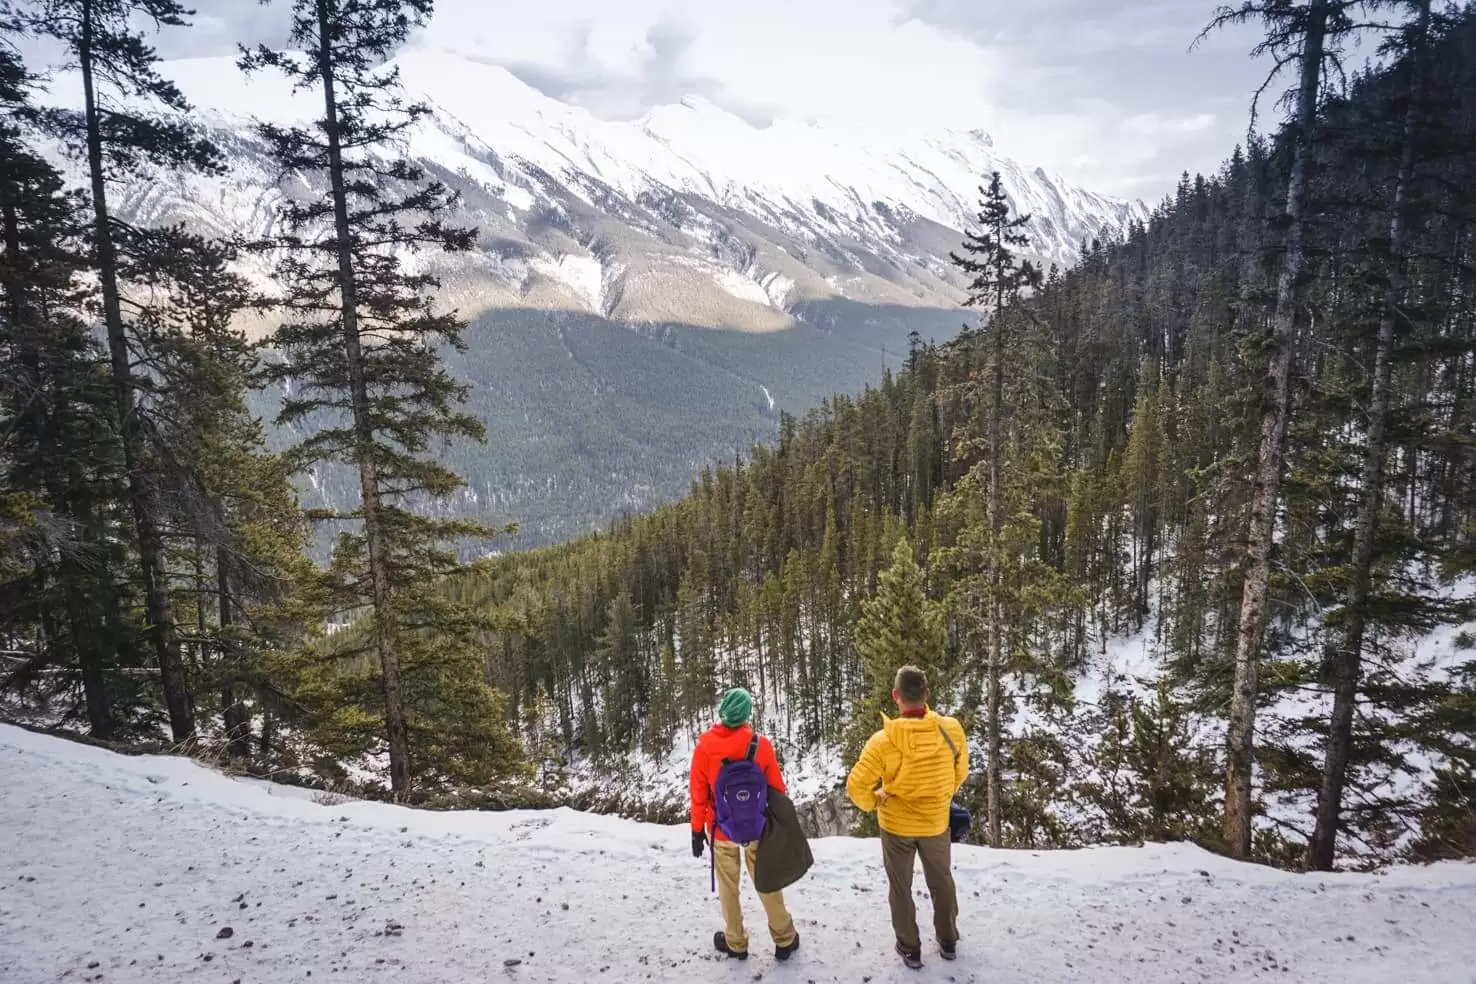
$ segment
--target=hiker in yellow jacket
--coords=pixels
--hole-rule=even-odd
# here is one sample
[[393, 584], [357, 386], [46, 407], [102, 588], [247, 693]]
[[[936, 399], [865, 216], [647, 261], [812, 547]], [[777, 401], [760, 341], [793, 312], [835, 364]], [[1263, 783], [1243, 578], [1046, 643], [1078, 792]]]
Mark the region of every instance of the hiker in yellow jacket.
[[892, 696], [899, 709], [898, 718], [883, 717], [883, 728], [870, 738], [847, 780], [847, 795], [862, 812], [877, 811], [885, 866], [890, 886], [889, 899], [897, 951], [909, 968], [921, 968], [921, 943], [912, 891], [915, 857], [920, 857], [925, 879], [933, 902], [935, 935], [944, 959], [954, 960], [958, 938], [956, 891], [951, 871], [950, 804], [969, 771], [967, 739], [957, 719], [937, 714], [926, 706], [930, 695], [924, 671], [908, 665], [897, 671]]

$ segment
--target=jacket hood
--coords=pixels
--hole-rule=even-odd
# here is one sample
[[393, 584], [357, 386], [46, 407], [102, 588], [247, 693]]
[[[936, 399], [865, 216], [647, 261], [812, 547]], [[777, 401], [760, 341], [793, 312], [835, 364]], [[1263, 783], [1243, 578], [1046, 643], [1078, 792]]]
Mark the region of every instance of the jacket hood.
[[940, 747], [945, 745], [940, 728], [942, 717], [929, 707], [923, 717], [900, 717], [892, 718], [883, 713], [883, 729], [889, 738], [900, 750], [915, 746], [918, 751], [926, 751], [926, 747], [910, 744], [916, 740], [926, 739], [931, 735], [931, 741]]

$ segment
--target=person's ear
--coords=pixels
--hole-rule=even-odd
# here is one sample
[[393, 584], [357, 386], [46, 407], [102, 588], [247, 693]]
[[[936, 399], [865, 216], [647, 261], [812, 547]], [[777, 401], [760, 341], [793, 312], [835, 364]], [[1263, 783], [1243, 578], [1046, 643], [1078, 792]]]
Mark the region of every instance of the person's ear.
[[901, 700], [900, 695], [898, 691], [894, 689], [891, 694], [892, 698], [894, 702], [900, 704]]

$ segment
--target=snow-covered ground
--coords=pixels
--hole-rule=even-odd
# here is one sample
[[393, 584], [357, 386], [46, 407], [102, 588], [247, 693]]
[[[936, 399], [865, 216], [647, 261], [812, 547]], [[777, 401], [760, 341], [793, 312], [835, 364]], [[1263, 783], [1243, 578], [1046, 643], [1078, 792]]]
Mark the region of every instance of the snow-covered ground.
[[[366, 802], [327, 806], [220, 775], [183, 759], [125, 756], [0, 726], [0, 980], [8, 984], [55, 982], [284, 982], [311, 978], [354, 982], [613, 981], [991, 982], [1227, 982], [1265, 980], [1466, 984], [1476, 979], [1476, 865], [1396, 869], [1382, 875], [1299, 876], [1225, 861], [1186, 846], [1033, 854], [965, 848], [956, 853], [964, 939], [958, 964], [930, 959], [921, 975], [905, 971], [891, 954], [884, 881], [875, 842], [837, 838], [815, 842], [816, 868], [789, 895], [804, 942], [795, 960], [779, 968], [765, 951], [743, 964], [719, 960], [708, 948], [719, 917], [704, 861], [692, 860], [685, 831], [572, 812], [430, 813]], [[748, 898], [750, 930], [760, 929], [757, 901]]]

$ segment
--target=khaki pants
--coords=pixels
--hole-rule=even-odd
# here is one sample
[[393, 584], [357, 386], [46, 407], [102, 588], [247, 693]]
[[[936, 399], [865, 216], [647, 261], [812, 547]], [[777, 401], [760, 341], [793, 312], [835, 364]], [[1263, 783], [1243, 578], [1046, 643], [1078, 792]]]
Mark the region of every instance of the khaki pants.
[[890, 888], [889, 901], [895, 937], [906, 949], [919, 950], [921, 945], [912, 890], [915, 857], [920, 857], [934, 912], [934, 931], [939, 943], [953, 943], [958, 941], [956, 889], [951, 871], [951, 843], [948, 832], [932, 837], [922, 838], [901, 837], [881, 831], [881, 840], [885, 866]]
[[[723, 910], [725, 941], [732, 952], [747, 952], [749, 941], [745, 930], [739, 892], [741, 875], [740, 852], [745, 862], [751, 879], [753, 875], [758, 844], [754, 842], [741, 846], [729, 841], [717, 841], [713, 844], [719, 899]], [[767, 917], [770, 933], [776, 946], [785, 947], [793, 943], [797, 935], [793, 920], [785, 905], [782, 892], [758, 893]]]

